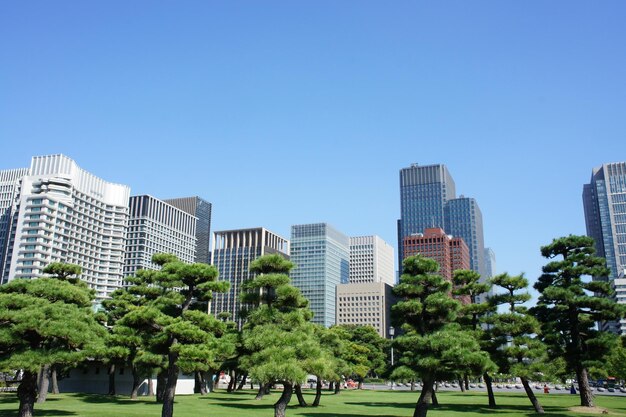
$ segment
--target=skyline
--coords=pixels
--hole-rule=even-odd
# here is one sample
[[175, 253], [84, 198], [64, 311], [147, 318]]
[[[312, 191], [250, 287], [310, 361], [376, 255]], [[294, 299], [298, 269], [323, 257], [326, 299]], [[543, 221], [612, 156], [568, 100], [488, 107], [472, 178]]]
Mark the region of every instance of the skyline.
[[392, 8], [370, 2], [337, 4], [322, 1], [313, 5], [274, 2], [242, 5], [188, 2], [180, 6], [142, 2], [3, 4], [0, 16], [0, 59], [7, 64], [0, 68], [0, 169], [27, 167], [32, 156], [61, 153], [75, 160], [80, 167], [108, 181], [130, 185], [132, 195], [149, 194], [160, 199], [197, 195], [213, 203], [212, 231], [264, 227], [288, 239], [291, 225], [326, 222], [349, 236], [378, 235], [397, 250], [396, 221], [400, 216], [399, 170], [412, 164], [445, 164], [456, 182], [457, 194], [475, 198], [483, 213], [485, 244], [496, 252], [496, 272], [524, 273], [533, 283], [545, 262], [538, 249], [560, 235], [585, 234], [582, 191], [595, 166], [626, 160], [626, 84], [623, 79], [626, 5], [618, 1], [591, 5], [581, 2], [502, 4], [494, 2], [423, 4], [399, 2]]

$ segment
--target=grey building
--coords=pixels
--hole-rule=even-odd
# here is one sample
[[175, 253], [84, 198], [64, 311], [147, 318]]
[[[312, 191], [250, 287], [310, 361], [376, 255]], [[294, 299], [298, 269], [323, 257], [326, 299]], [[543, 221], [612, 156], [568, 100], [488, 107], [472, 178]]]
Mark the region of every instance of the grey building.
[[244, 283], [253, 278], [253, 274], [249, 271], [250, 263], [260, 256], [268, 254], [280, 254], [288, 259], [290, 247], [289, 241], [274, 233], [264, 228], [259, 228], [218, 231], [214, 233], [213, 241], [212, 264], [218, 269], [219, 275], [218, 280], [230, 282], [230, 287], [227, 293], [215, 293], [209, 308], [212, 314], [229, 313], [230, 319], [236, 322], [240, 329], [243, 324], [242, 309], [248, 307], [239, 302], [239, 296], [242, 292]]
[[336, 285], [348, 283], [349, 277], [349, 267], [350, 245], [349, 238], [326, 223], [313, 224], [295, 225], [291, 227], [291, 259], [295, 264], [290, 275], [293, 283], [310, 302], [310, 307], [314, 314], [313, 322], [328, 327], [336, 324]]
[[211, 235], [211, 220], [212, 204], [209, 202], [197, 196], [188, 197], [169, 199], [163, 201], [186, 212], [197, 218], [196, 227], [196, 255], [194, 263], [210, 263], [211, 259], [210, 247]]
[[196, 217], [176, 207], [149, 195], [131, 196], [129, 203], [129, 217], [124, 258], [124, 276], [132, 276], [140, 269], [160, 269], [157, 265], [152, 263], [152, 256], [157, 253], [170, 253], [176, 255], [178, 259], [186, 263], [193, 263], [196, 258]]
[[[626, 275], [626, 161], [616, 163], [608, 163], [593, 169], [590, 182], [583, 185], [583, 202], [587, 235], [594, 238], [597, 255], [605, 258], [610, 272], [608, 277], [594, 277], [594, 279], [602, 280], [611, 282]], [[626, 325], [617, 323], [606, 323], [606, 328], [626, 334]], [[625, 302], [622, 298], [617, 302]]]

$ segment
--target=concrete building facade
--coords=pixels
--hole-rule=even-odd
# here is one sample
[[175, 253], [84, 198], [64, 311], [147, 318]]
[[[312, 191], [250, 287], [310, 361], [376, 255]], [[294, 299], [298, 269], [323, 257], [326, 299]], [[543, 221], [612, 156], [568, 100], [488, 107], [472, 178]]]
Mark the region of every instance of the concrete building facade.
[[211, 222], [212, 204], [209, 202], [197, 196], [188, 197], [169, 199], [163, 201], [188, 213], [196, 218], [196, 250], [195, 263], [210, 263], [211, 259], [210, 247], [211, 239]]
[[124, 276], [132, 276], [140, 269], [161, 269], [152, 262], [152, 256], [157, 253], [167, 253], [174, 254], [181, 262], [192, 263], [196, 260], [196, 217], [176, 207], [149, 195], [130, 196], [129, 207], [129, 217], [124, 258]]
[[365, 283], [359, 283], [341, 284], [337, 286], [337, 300], [336, 304], [337, 318], [337, 324], [365, 326], [371, 326], [375, 328], [380, 336], [386, 338], [388, 335], [388, 330], [391, 325], [390, 320], [390, 311], [395, 299], [392, 293], [392, 287], [388, 284], [384, 282], [367, 282]]
[[215, 232], [213, 239], [212, 265], [216, 267], [219, 273], [218, 280], [228, 281], [231, 285], [227, 293], [215, 293], [209, 309], [212, 314], [229, 313], [230, 319], [236, 322], [240, 329], [243, 324], [242, 309], [248, 308], [239, 301], [243, 284], [255, 276], [249, 271], [250, 263], [260, 256], [268, 254], [279, 254], [289, 259], [290, 247], [290, 241], [264, 228], [260, 228], [242, 229]]
[[366, 283], [383, 282], [393, 286], [395, 282], [394, 253], [393, 247], [378, 236], [370, 236], [350, 237], [349, 281], [349, 283]]

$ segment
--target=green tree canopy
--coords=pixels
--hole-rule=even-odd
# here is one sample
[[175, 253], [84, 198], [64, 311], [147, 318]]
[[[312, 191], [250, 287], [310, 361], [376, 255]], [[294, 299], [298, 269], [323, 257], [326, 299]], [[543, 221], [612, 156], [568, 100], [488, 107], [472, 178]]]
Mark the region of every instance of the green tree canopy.
[[41, 278], [33, 280], [16, 279], [0, 287], [0, 370], [22, 369], [24, 373], [18, 389], [18, 396], [20, 400], [19, 417], [32, 417], [37, 391], [37, 374], [41, 367], [53, 364], [64, 365], [75, 365], [89, 356], [94, 356], [101, 350], [102, 340], [106, 333], [104, 327], [97, 322], [91, 307], [94, 294], [82, 286], [75, 285], [67, 281], [54, 278]]
[[151, 260], [162, 268], [158, 271], [139, 271], [135, 277], [128, 279], [131, 284], [129, 292], [141, 298], [137, 307], [130, 310], [118, 323], [123, 326], [135, 329], [151, 334], [149, 350], [154, 353], [167, 355], [167, 380], [163, 400], [162, 417], [173, 417], [174, 398], [178, 377], [180, 371], [188, 373], [209, 368], [208, 362], [215, 356], [219, 343], [215, 341], [215, 337], [220, 336], [225, 329], [224, 323], [207, 314], [207, 303], [211, 298], [213, 292], [223, 292], [229, 287], [227, 282], [217, 280], [218, 273], [215, 267], [199, 263], [186, 265], [171, 254], [155, 254]]
[[294, 265], [290, 262], [278, 259], [275, 255], [267, 255], [257, 259], [251, 269], [259, 274], [250, 284], [252, 288], [262, 289], [261, 304], [249, 314], [243, 328], [242, 338], [247, 354], [241, 358], [242, 366], [249, 371], [250, 375], [262, 383], [279, 383], [283, 385], [283, 393], [275, 405], [275, 417], [284, 417], [287, 405], [292, 397], [294, 385], [304, 382], [308, 373], [325, 366], [325, 359], [316, 334], [316, 326], [310, 322], [313, 314], [308, 307], [308, 300], [302, 296], [299, 290], [289, 284], [289, 279], [286, 273]]
[[602, 278], [608, 276], [609, 272], [605, 265], [605, 260], [596, 256], [593, 239], [586, 236], [569, 236], [555, 239], [551, 244], [541, 248], [541, 254], [551, 260], [543, 268], [543, 273], [533, 287], [541, 293], [537, 305], [531, 311], [541, 323], [543, 340], [549, 346], [550, 354], [553, 358], [563, 357], [567, 363], [568, 369], [576, 373], [582, 406], [593, 406], [593, 400], [588, 381], [588, 368], [601, 365], [613, 342], [601, 332], [595, 330], [595, 323], [616, 320], [624, 316], [624, 306], [619, 305], [609, 296], [613, 293], [609, 284]]
[[399, 364], [410, 368], [422, 378], [423, 387], [413, 417], [425, 417], [433, 396], [435, 381], [452, 379], [464, 374], [475, 375], [481, 374], [492, 364], [487, 354], [481, 351], [478, 343], [471, 333], [462, 329], [455, 321], [461, 307], [460, 302], [451, 297], [452, 284], [438, 274], [439, 266], [436, 261], [419, 256], [407, 257], [403, 262], [403, 274], [398, 285], [394, 289], [394, 293], [401, 299], [392, 309], [394, 322], [402, 327], [403, 333], [393, 341], [399, 352]]

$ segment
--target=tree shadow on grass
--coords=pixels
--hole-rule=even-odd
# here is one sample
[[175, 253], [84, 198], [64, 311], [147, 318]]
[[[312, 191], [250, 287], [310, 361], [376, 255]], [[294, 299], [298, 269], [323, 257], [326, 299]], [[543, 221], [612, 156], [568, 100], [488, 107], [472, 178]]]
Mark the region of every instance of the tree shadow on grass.
[[[77, 413], [65, 410], [43, 409], [39, 409], [35, 406], [34, 412], [33, 414], [38, 417], [41, 416], [49, 416], [53, 417], [57, 416], [61, 417], [62, 416], [77, 416]], [[17, 404], [15, 410], [0, 410], [0, 417], [14, 417], [18, 415]]]
[[104, 395], [93, 394], [75, 393], [71, 394], [66, 394], [82, 402], [92, 404], [108, 404], [131, 405], [141, 404], [142, 405], [149, 405], [153, 404], [160, 407], [162, 404], [157, 403], [154, 401], [146, 401], [146, 397], [140, 397], [139, 396], [137, 400], [133, 400], [127, 397], [123, 397]]
[[[509, 414], [514, 413], [519, 416], [534, 416], [536, 414], [532, 406], [514, 405], [503, 405], [495, 408], [474, 404], [441, 404], [438, 406], [429, 406], [429, 410], [440, 412], [452, 412], [460, 414], [466, 412], [470, 412], [495, 415], [502, 414]], [[367, 407], [387, 407], [415, 409], [415, 402], [411, 403], [370, 402], [348, 402], [345, 404], [354, 405], [359, 405]], [[543, 406], [545, 412], [552, 417], [571, 417], [571, 414], [561, 406]]]

